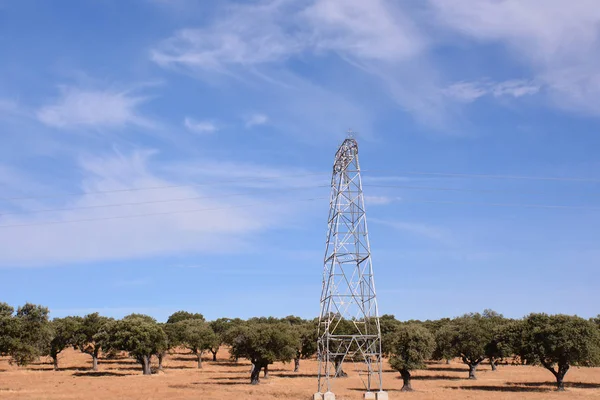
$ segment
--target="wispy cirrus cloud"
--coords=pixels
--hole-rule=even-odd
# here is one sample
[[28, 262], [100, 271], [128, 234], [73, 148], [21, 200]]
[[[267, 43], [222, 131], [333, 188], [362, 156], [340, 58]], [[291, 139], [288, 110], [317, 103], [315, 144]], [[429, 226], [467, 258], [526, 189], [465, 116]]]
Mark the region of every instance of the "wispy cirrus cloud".
[[[433, 113], [444, 113], [444, 99], [435, 83], [436, 77], [423, 54], [428, 42], [404, 8], [395, 3], [384, 0], [363, 1], [317, 0], [301, 3], [271, 0], [247, 4], [228, 4], [222, 16], [202, 27], [181, 30], [157, 45], [151, 52], [151, 59], [162, 67], [194, 73], [201, 77], [208, 73], [217, 73], [243, 80], [255, 80], [272, 84], [282, 92], [291, 87], [292, 94], [286, 93], [286, 98], [293, 98], [296, 84], [303, 79], [303, 74], [289, 65], [290, 60], [318, 59], [324, 56], [331, 56], [362, 79], [370, 80], [384, 93], [403, 108], [425, 120], [433, 121]], [[333, 107], [318, 93], [329, 91], [328, 85], [321, 84], [302, 105], [310, 110], [315, 104]], [[348, 93], [345, 101], [357, 102], [359, 98]], [[314, 80], [302, 84], [302, 88], [315, 87]], [[317, 119], [304, 116], [304, 122]]]
[[37, 110], [36, 115], [39, 121], [51, 127], [65, 129], [81, 127], [104, 128], [120, 128], [130, 125], [149, 127], [153, 125], [151, 121], [140, 114], [139, 107], [149, 99], [135, 95], [129, 91], [116, 91], [111, 89], [97, 90], [90, 90], [73, 87], [67, 87], [63, 86], [57, 99]]
[[383, 196], [365, 196], [365, 202], [367, 206], [375, 206], [386, 205], [390, 204], [395, 201], [399, 200], [399, 198], [397, 197]]
[[532, 95], [538, 93], [541, 89], [540, 85], [531, 81], [523, 80], [510, 80], [502, 82], [494, 82], [486, 80], [480, 81], [463, 81], [452, 84], [443, 90], [443, 94], [448, 97], [455, 99], [459, 101], [468, 103], [476, 100], [482, 97], [487, 96], [499, 97], [506, 96], [516, 98], [528, 95]]
[[384, 225], [396, 230], [404, 232], [413, 235], [433, 240], [440, 242], [447, 243], [451, 241], [451, 234], [446, 230], [437, 226], [430, 225], [430, 224], [410, 222], [395, 220], [385, 220], [374, 218], [372, 218], [368, 221], [378, 224]]
[[[249, 251], [257, 235], [289, 222], [294, 216], [285, 204], [289, 200], [297, 200], [298, 191], [282, 191], [281, 188], [291, 188], [302, 183], [286, 178], [291, 172], [284, 169], [255, 165], [253, 170], [274, 178], [262, 183], [278, 188], [271, 191], [253, 191], [261, 182], [246, 182], [242, 179], [237, 183], [225, 184], [230, 180], [236, 180], [239, 174], [247, 178], [250, 167], [229, 162], [221, 165], [215, 161], [200, 165], [178, 161], [169, 168], [169, 163], [155, 162], [155, 151], [138, 150], [127, 154], [115, 153], [82, 156], [77, 167], [82, 178], [77, 188], [83, 194], [41, 198], [29, 201], [0, 202], [0, 267], [47, 266], [124, 259], [140, 259], [172, 254], [221, 253]], [[2, 179], [4, 169], [0, 169], [0, 179], [8, 192], [13, 187], [23, 187], [27, 182]], [[22, 243], [28, 243], [28, 251], [22, 251]], [[221, 179], [215, 185], [215, 178]]]
[[[531, 1], [509, 0], [502, 1], [486, 0], [475, 2], [467, 0], [428, 0], [437, 21], [459, 34], [472, 39], [477, 43], [498, 43], [504, 45], [515, 57], [513, 62], [529, 67], [537, 84], [545, 88], [551, 102], [559, 108], [596, 115], [600, 115], [600, 73], [597, 66], [600, 62], [600, 8], [595, 0], [582, 0], [565, 6], [565, 2], [560, 0], [548, 0], [542, 4]], [[477, 91], [465, 90], [467, 96], [477, 96]]]
[[218, 128], [214, 122], [210, 121], [198, 121], [187, 116], [184, 120], [184, 125], [189, 131], [200, 134], [208, 134], [216, 132]]
[[262, 125], [268, 122], [269, 119], [267, 115], [258, 113], [257, 114], [253, 114], [247, 117], [245, 123], [246, 128], [250, 128], [257, 125]]

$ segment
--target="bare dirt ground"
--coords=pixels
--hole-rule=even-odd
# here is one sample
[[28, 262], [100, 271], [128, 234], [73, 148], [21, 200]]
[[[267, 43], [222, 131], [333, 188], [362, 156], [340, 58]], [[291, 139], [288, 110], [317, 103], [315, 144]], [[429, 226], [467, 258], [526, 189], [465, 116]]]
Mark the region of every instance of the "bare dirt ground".
[[[0, 399], [62, 400], [71, 399], [232, 399], [236, 400], [247, 399], [309, 399], [316, 390], [317, 361], [311, 360], [302, 360], [300, 373], [293, 373], [293, 364], [276, 363], [270, 367], [270, 379], [262, 379], [258, 386], [249, 385], [249, 362], [242, 360], [236, 364], [228, 359], [227, 350], [220, 351], [218, 362], [206, 361], [203, 369], [197, 369], [194, 356], [182, 350], [168, 356], [164, 364], [164, 372], [148, 376], [143, 376], [139, 365], [132, 359], [100, 360], [98, 372], [90, 372], [91, 357], [72, 350], [65, 350], [60, 356], [60, 371], [54, 372], [48, 360], [23, 368], [10, 366], [6, 358], [0, 358]], [[401, 393], [402, 381], [397, 373], [390, 371], [386, 363], [384, 386], [392, 399], [495, 399], [600, 399], [600, 368], [571, 368], [566, 377], [568, 391], [560, 393], [554, 391], [552, 373], [538, 367], [516, 366], [500, 366], [496, 372], [491, 371], [489, 365], [479, 367], [478, 381], [467, 380], [467, 368], [455, 361], [449, 365], [443, 363], [431, 364], [428, 369], [414, 372], [413, 386], [416, 392]], [[336, 380], [334, 390], [338, 399], [362, 399], [364, 390], [359, 379], [352, 374], [348, 364], [347, 369], [351, 377]]]

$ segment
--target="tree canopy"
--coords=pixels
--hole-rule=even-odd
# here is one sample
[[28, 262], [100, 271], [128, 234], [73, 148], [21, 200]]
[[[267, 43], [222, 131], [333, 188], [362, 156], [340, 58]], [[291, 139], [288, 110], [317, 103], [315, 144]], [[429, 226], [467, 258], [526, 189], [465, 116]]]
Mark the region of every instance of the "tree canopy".
[[445, 349], [446, 356], [451, 355], [460, 358], [469, 368], [469, 379], [476, 379], [475, 371], [481, 362], [487, 357], [486, 350], [493, 337], [493, 324], [479, 313], [471, 313], [454, 319], [438, 333], [438, 339], [445, 340], [447, 345]]
[[96, 312], [94, 313], [88, 314], [83, 317], [75, 317], [78, 323], [78, 327], [73, 340], [73, 345], [82, 352], [88, 354], [92, 357], [92, 371], [98, 371], [98, 357], [105, 344], [107, 338], [105, 334], [106, 327], [114, 320], [100, 315], [100, 314]]
[[555, 376], [558, 390], [564, 390], [564, 377], [571, 366], [580, 366], [591, 367], [600, 365], [600, 332], [593, 322], [584, 319], [576, 316], [537, 314], [531, 314], [520, 323], [521, 330], [514, 330], [514, 346], [530, 365], [538, 364], [549, 370]]
[[51, 321], [52, 335], [49, 348], [49, 355], [53, 361], [53, 366], [55, 370], [58, 370], [58, 355], [66, 348], [75, 345], [76, 336], [81, 327], [81, 319], [74, 317], [66, 317], [64, 318], [56, 318]]
[[214, 347], [218, 341], [218, 338], [211, 328], [209, 324], [202, 320], [198, 319], [188, 319], [177, 322], [174, 326], [178, 340], [178, 343], [189, 349], [196, 355], [198, 364], [197, 367], [202, 369], [202, 356], [204, 352]]
[[151, 357], [164, 351], [167, 346], [167, 336], [156, 321], [151, 317], [137, 314], [133, 314], [125, 317], [121, 320], [107, 324], [104, 342], [105, 349], [113, 349], [127, 351], [129, 355], [141, 364], [144, 376], [151, 374]]
[[181, 310], [183, 311], [178, 311], [170, 315], [167, 320], [167, 323], [172, 324], [185, 320], [192, 319], [198, 319], [204, 321], [205, 321], [205, 319], [203, 315], [199, 313], [193, 313], [185, 311]]
[[261, 370], [276, 361], [290, 362], [297, 354], [298, 337], [290, 325], [283, 323], [272, 323], [256, 322], [242, 325], [234, 329], [232, 333], [231, 355], [235, 358], [245, 358], [251, 361], [253, 368], [251, 374], [251, 384], [259, 384], [259, 375]]
[[410, 370], [421, 369], [426, 368], [425, 361], [431, 358], [435, 345], [434, 337], [428, 329], [423, 326], [412, 323], [399, 325], [390, 336], [388, 340], [390, 351], [390, 365], [401, 374], [403, 381], [402, 391], [412, 391]]

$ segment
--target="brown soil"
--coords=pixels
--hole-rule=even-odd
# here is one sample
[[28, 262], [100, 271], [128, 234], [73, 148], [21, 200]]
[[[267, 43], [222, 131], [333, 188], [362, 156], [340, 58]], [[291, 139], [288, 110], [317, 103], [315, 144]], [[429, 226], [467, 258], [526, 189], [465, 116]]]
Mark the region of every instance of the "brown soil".
[[[145, 399], [231, 399], [235, 400], [250, 399], [309, 399], [316, 390], [317, 382], [316, 378], [317, 362], [313, 360], [302, 360], [299, 374], [293, 372], [293, 364], [276, 363], [270, 367], [270, 379], [262, 379], [258, 386], [249, 385], [250, 364], [245, 360], [235, 363], [229, 360], [227, 351], [221, 351], [217, 362], [210, 362], [207, 354], [203, 369], [197, 369], [194, 356], [182, 350], [168, 356], [164, 363], [164, 371], [150, 376], [143, 376], [139, 365], [127, 358], [112, 360], [101, 359], [98, 372], [90, 372], [91, 357], [71, 350], [65, 350], [60, 357], [60, 371], [54, 372], [48, 359], [24, 368], [10, 366], [7, 358], [0, 358], [0, 399], [61, 399]], [[532, 399], [600, 399], [600, 368], [571, 368], [566, 377], [567, 392], [554, 392], [552, 373], [538, 367], [516, 366], [499, 366], [498, 371], [491, 372], [489, 365], [482, 365], [478, 370], [478, 381], [466, 380], [468, 374], [465, 366], [457, 362], [449, 364], [432, 362], [427, 370], [414, 372], [413, 386], [415, 393], [401, 393], [402, 381], [397, 373], [387, 370], [384, 376], [384, 387], [389, 393], [391, 399]], [[349, 369], [350, 377], [337, 379], [333, 384], [337, 399], [362, 399], [364, 390], [360, 381]]]

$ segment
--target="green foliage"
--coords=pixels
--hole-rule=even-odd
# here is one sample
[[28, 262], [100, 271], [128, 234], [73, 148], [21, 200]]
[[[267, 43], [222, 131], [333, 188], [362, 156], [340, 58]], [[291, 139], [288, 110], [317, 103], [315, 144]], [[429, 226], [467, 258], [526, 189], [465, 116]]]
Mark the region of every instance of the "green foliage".
[[14, 338], [16, 337], [17, 327], [16, 319], [14, 317], [14, 308], [6, 303], [0, 303], [0, 356], [6, 355], [9, 353], [13, 343]]
[[13, 316], [14, 312], [14, 308], [8, 304], [3, 302], [0, 302], [0, 318]]
[[74, 317], [66, 317], [64, 318], [56, 318], [51, 322], [52, 334], [52, 338], [50, 342], [49, 353], [50, 357], [52, 357], [55, 369], [58, 369], [58, 354], [66, 348], [70, 346], [74, 346], [77, 333], [79, 331], [82, 319]]
[[[16, 315], [12, 321], [8, 323], [12, 337], [9, 345], [8, 352], [11, 357], [12, 361], [19, 365], [26, 365], [34, 361], [44, 354], [48, 353], [52, 335], [52, 331], [48, 317], [49, 311], [47, 307], [27, 303], [17, 309]], [[5, 314], [9, 311], [6, 308]]]
[[74, 348], [78, 349], [82, 352], [91, 355], [93, 364], [92, 368], [95, 372], [97, 369], [97, 361], [100, 351], [102, 350], [107, 338], [105, 331], [108, 325], [114, 321], [112, 319], [100, 315], [96, 312], [87, 315], [82, 318], [80, 317], [74, 317], [78, 324], [78, 328], [74, 335], [73, 342]]
[[317, 324], [314, 322], [304, 322], [303, 324], [294, 326], [293, 328], [296, 333], [298, 337], [298, 345], [297, 358], [301, 358], [305, 359], [310, 357], [317, 352]]
[[518, 351], [528, 364], [539, 364], [551, 371], [557, 380], [557, 386], [559, 390], [564, 390], [563, 379], [570, 366], [580, 366], [591, 367], [600, 365], [600, 332], [593, 322], [575, 316], [561, 315], [531, 314], [520, 323], [520, 329], [513, 328], [513, 348], [519, 347]]
[[396, 370], [399, 371], [403, 369], [407, 371], [426, 368], [425, 361], [431, 358], [435, 345], [435, 341], [433, 336], [427, 328], [414, 324], [401, 324], [392, 335], [390, 343], [391, 351], [390, 365]]
[[177, 332], [179, 343], [191, 350], [198, 358], [198, 368], [202, 368], [201, 357], [204, 352], [214, 347], [218, 341], [218, 337], [217, 336], [210, 327], [209, 324], [199, 319], [190, 319], [186, 320], [183, 320], [174, 324]]
[[168, 324], [172, 324], [185, 320], [192, 319], [196, 319], [200, 320], [205, 321], [205, 319], [203, 315], [199, 313], [192, 313], [185, 311], [178, 311], [169, 316], [169, 317], [167, 321]]
[[235, 318], [231, 319], [227, 318], [225, 319], [221, 319], [221, 327], [217, 328], [219, 331], [214, 330], [221, 338], [223, 344], [232, 345], [236, 329], [246, 324], [247, 323], [239, 318]]
[[421, 369], [426, 368], [425, 361], [431, 357], [435, 347], [435, 342], [434, 337], [428, 329], [419, 324], [409, 323], [398, 326], [393, 333], [388, 334], [388, 340], [390, 351], [390, 365], [401, 374], [404, 381], [403, 391], [408, 391], [412, 390], [410, 379], [410, 371], [417, 369]]
[[112, 349], [126, 351], [141, 364], [144, 374], [150, 374], [150, 359], [152, 355], [161, 353], [165, 351], [167, 347], [167, 336], [156, 321], [151, 317], [145, 315], [133, 314], [105, 326], [104, 345], [105, 350]]
[[438, 355], [443, 354], [444, 358], [451, 357], [460, 357], [463, 362], [469, 366], [469, 379], [475, 379], [475, 371], [478, 365], [487, 357], [498, 350], [490, 345], [494, 339], [494, 333], [495, 327], [499, 326], [502, 316], [490, 310], [486, 310], [483, 315], [476, 313], [467, 314], [461, 317], [455, 318], [449, 323], [441, 327], [436, 334], [437, 349]]
[[446, 322], [444, 325], [440, 325], [435, 331], [434, 335], [435, 339], [435, 348], [431, 357], [436, 360], [448, 360], [452, 359], [456, 356], [456, 352], [453, 346], [453, 342], [455, 334], [453, 327], [450, 322]]
[[394, 335], [397, 331], [401, 325], [401, 322], [395, 319], [394, 315], [385, 314], [379, 318], [380, 323], [380, 327], [382, 338], [382, 351], [384, 355], [388, 355], [393, 351], [391, 346], [393, 339]]
[[284, 322], [289, 324], [293, 326], [302, 325], [306, 323], [306, 321], [300, 317], [292, 315], [290, 315], [281, 319], [281, 322]]
[[259, 380], [258, 376], [261, 369], [276, 361], [289, 362], [297, 355], [298, 336], [294, 330], [289, 324], [281, 323], [249, 323], [235, 328], [231, 334], [232, 342], [230, 353], [233, 358], [245, 358], [251, 361], [254, 366], [251, 376], [251, 383], [256, 384]]

